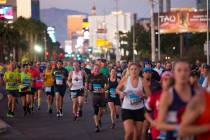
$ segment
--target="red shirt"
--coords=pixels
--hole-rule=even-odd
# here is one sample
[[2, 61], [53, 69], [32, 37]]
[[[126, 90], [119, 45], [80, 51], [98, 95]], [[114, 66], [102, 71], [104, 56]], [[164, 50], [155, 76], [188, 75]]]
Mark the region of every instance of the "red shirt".
[[[210, 110], [209, 112], [210, 104], [210, 93], [206, 93], [208, 92], [204, 93], [205, 101], [205, 107], [204, 112], [199, 116], [200, 117], [196, 119], [195, 124], [196, 125], [210, 124]], [[196, 137], [196, 140], [210, 140], [210, 132], [206, 132], [208, 133], [201, 134]]]
[[40, 76], [39, 70], [36, 68], [30, 68], [29, 72], [31, 73], [32, 77], [32, 87], [35, 87], [36, 89], [36, 81]]
[[[152, 94], [149, 98], [148, 98], [146, 102], [146, 106], [147, 110], [152, 111], [152, 112], [151, 114], [153, 119], [156, 120], [158, 116], [158, 112], [160, 103], [160, 99], [162, 91], [158, 91], [153, 93]], [[151, 131], [152, 139], [155, 139], [159, 137], [160, 135], [160, 131], [153, 127], [152, 126]]]

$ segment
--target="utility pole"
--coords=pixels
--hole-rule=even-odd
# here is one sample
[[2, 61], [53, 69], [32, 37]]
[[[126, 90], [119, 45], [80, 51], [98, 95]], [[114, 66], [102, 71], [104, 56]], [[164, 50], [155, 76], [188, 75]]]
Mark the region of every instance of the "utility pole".
[[155, 36], [154, 21], [154, 1], [153, 0], [149, 0], [151, 8], [150, 7], [151, 21], [151, 58], [153, 62], [155, 62], [156, 56], [156, 55], [155, 52], [156, 54], [155, 49]]
[[207, 46], [206, 44], [207, 48], [207, 64], [209, 65], [210, 62], [209, 57], [209, 0], [206, 0], [207, 8]]
[[161, 5], [160, 0], [158, 0], [158, 59], [160, 62], [161, 58], [161, 49], [160, 44], [161, 46], [160, 41], [160, 3]]
[[47, 58], [47, 54], [46, 56], [47, 52], [47, 37], [46, 36], [47, 32], [45, 30], [44, 33], [44, 59], [46, 62]]
[[133, 62], [137, 61], [136, 60], [135, 57], [136, 43], [136, 34], [135, 36], [136, 32], [135, 30], [136, 24], [136, 20], [137, 16], [135, 12], [134, 15], [133, 14], [134, 18], [133, 32]]
[[121, 57], [120, 51], [119, 40], [119, 20], [118, 22], [119, 18], [118, 15], [119, 17], [118, 13], [119, 15], [118, 9], [119, 11], [118, 6], [118, 0], [116, 0], [116, 61], [120, 61]]

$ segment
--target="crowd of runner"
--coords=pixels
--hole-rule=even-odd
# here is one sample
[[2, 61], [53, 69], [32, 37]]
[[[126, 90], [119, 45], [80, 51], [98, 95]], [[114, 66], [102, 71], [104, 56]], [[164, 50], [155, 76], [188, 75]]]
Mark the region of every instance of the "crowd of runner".
[[[200, 64], [198, 61], [194, 66], [183, 60], [172, 62], [160, 63], [162, 62], [153, 63], [147, 59], [142, 63], [125, 62], [109, 63], [105, 60], [98, 60], [93, 63], [89, 62], [82, 62], [74, 61], [72, 62], [59, 60], [55, 62], [31, 62], [20, 64], [12, 62], [6, 66], [0, 66], [1, 86], [5, 86], [8, 102], [8, 111], [6, 116], [10, 118], [15, 117], [15, 111], [17, 99], [20, 98], [23, 111], [23, 116], [27, 116], [34, 112], [35, 109], [40, 110], [42, 107], [42, 102], [43, 92], [47, 97], [47, 103], [48, 113], [52, 114], [56, 111], [56, 117], [63, 117], [63, 102], [66, 92], [69, 92], [72, 100], [72, 117], [74, 121], [83, 116], [83, 106], [87, 99], [91, 98], [93, 110], [93, 115], [95, 126], [95, 132], [100, 132], [101, 128], [103, 113], [108, 106], [110, 114], [110, 126], [113, 130], [116, 125], [116, 119], [121, 118], [123, 123], [125, 140], [174, 140], [178, 139], [191, 140], [210, 140], [210, 66], [205, 64]], [[53, 107], [55, 102], [55, 109]]]

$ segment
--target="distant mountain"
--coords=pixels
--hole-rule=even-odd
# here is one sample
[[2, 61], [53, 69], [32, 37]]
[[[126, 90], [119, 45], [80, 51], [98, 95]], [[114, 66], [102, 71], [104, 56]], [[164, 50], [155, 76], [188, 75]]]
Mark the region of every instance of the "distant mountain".
[[48, 25], [48, 26], [52, 26], [55, 27], [56, 31], [56, 38], [63, 46], [64, 44], [64, 42], [67, 38], [67, 16], [70, 15], [87, 15], [89, 14], [77, 11], [66, 9], [52, 8], [48, 8], [50, 9], [41, 9], [40, 12], [41, 21]]

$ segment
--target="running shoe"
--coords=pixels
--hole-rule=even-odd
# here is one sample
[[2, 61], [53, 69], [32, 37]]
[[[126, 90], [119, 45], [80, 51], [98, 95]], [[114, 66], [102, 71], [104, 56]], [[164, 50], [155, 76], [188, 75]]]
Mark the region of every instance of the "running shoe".
[[48, 111], [49, 114], [52, 114], [52, 110], [51, 107]]
[[60, 117], [60, 112], [57, 112], [56, 116], [59, 117]]
[[9, 112], [5, 115], [9, 118], [12, 118], [11, 111], [8, 111]]
[[111, 129], [115, 129], [115, 124], [113, 123], [111, 127]]
[[95, 131], [96, 133], [100, 132], [99, 126], [96, 126]]
[[63, 117], [63, 112], [61, 108], [60, 111], [60, 117]]

